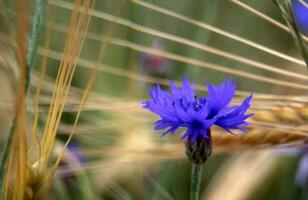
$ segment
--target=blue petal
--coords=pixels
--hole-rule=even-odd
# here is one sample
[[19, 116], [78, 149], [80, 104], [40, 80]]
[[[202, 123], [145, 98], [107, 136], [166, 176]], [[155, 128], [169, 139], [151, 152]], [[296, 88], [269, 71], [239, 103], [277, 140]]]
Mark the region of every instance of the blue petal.
[[237, 129], [243, 132], [244, 132], [244, 129], [241, 127], [247, 125], [247, 123], [245, 120], [252, 116], [253, 114], [244, 115], [250, 106], [250, 102], [252, 98], [252, 95], [251, 95], [245, 99], [241, 105], [234, 107], [232, 108], [234, 109], [224, 112], [226, 113], [221, 113], [221, 115], [219, 115], [217, 121], [214, 123], [232, 134], [235, 134], [229, 129], [233, 129], [233, 130]]
[[186, 133], [182, 136], [182, 140], [183, 139], [187, 137], [188, 137], [191, 142], [194, 142], [197, 138], [199, 136], [204, 137], [202, 138], [208, 139], [207, 131], [211, 128], [210, 127], [215, 123], [216, 119], [217, 118], [213, 118], [215, 119], [203, 120], [199, 122], [202, 123], [202, 127], [195, 127], [191, 124], [188, 126], [189, 128]]
[[170, 87], [172, 95], [177, 98], [180, 99], [184, 98], [185, 99], [191, 101], [193, 101], [195, 96], [194, 85], [191, 86], [187, 77], [186, 76], [183, 80], [182, 87], [180, 88], [176, 87], [175, 83], [172, 80], [170, 83]]
[[171, 133], [172, 134], [180, 127], [173, 126], [175, 127], [172, 127], [166, 131], [160, 136], [163, 137], [168, 134]]
[[203, 138], [208, 139], [209, 137], [207, 133], [207, 130], [202, 130], [200, 133]]
[[198, 110], [196, 117], [200, 119], [206, 119], [209, 113], [209, 109], [208, 106], [204, 105], [200, 110]]
[[154, 129], [157, 130], [162, 130], [170, 126], [173, 126], [175, 123], [171, 121], [161, 120], [159, 120], [155, 122], [155, 126]]
[[192, 101], [194, 100], [195, 96], [194, 84], [191, 85], [193, 86], [190, 85], [188, 77], [184, 77], [184, 78], [182, 86], [182, 90], [187, 100], [191, 100]]
[[210, 128], [217, 120], [217, 118], [213, 118], [213, 119], [204, 120], [203, 123], [203, 127], [204, 129], [202, 130], [206, 130]]
[[221, 119], [244, 114], [249, 108], [250, 107], [250, 103], [252, 99], [253, 96], [251, 95], [247, 97], [246, 97], [242, 104], [238, 106], [234, 106], [229, 108], [224, 109], [224, 112], [220, 112], [218, 116], [218, 118], [220, 118]]
[[182, 139], [184, 139], [188, 137], [192, 134], [193, 130], [190, 128], [185, 132], [186, 133], [182, 135], [181, 138]]
[[236, 84], [232, 82], [231, 78], [228, 78], [221, 84], [217, 86], [211, 85], [212, 84], [207, 84], [208, 92], [208, 101], [207, 101], [209, 109], [209, 117], [211, 118], [215, 116], [218, 112], [226, 107], [231, 101], [235, 93], [236, 88]]
[[199, 135], [199, 132], [193, 132], [193, 134], [190, 134], [193, 136], [189, 137], [190, 142], [195, 142], [197, 139]]

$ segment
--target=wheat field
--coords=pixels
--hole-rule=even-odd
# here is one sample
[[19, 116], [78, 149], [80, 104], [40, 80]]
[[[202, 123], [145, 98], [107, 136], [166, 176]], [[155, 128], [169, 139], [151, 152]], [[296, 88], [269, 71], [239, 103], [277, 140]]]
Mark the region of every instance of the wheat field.
[[[163, 200], [187, 200], [189, 195], [190, 164], [186, 157], [184, 141], [176, 134], [161, 138], [159, 133], [153, 130], [153, 124], [157, 117], [142, 108], [140, 103], [149, 97], [148, 88], [158, 83], [166, 90], [171, 80], [180, 86], [182, 78], [186, 76], [195, 81], [195, 88], [198, 94], [207, 94], [205, 83], [218, 84], [228, 76], [237, 81], [237, 91], [232, 103], [237, 104], [252, 92], [253, 100], [249, 112], [255, 114], [249, 120], [248, 133], [232, 136], [216, 126], [212, 131], [213, 155], [205, 165], [202, 178], [200, 199], [221, 200], [256, 200], [260, 199], [301, 200], [308, 199], [308, 169], [307, 165], [308, 107], [308, 46], [308, 23], [301, 24], [288, 14], [296, 13], [295, 4], [301, 5], [308, 12], [307, 0], [219, 0], [171, 0], [165, 1], [145, 0], [4, 0], [0, 2], [0, 79], [0, 142], [1, 146], [0, 185], [2, 199], [50, 199]], [[284, 9], [283, 5], [290, 5], [292, 10]]]

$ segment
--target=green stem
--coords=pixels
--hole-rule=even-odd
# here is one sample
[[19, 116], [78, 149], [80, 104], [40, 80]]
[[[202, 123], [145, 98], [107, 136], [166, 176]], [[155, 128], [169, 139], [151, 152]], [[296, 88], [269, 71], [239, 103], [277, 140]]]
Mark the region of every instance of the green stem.
[[14, 130], [15, 130], [16, 121], [14, 117], [12, 125], [9, 132], [8, 139], [7, 139], [3, 148], [3, 154], [1, 159], [0, 168], [0, 199], [4, 198], [3, 197], [2, 195], [3, 189], [3, 183], [5, 171], [6, 166], [9, 156], [8, 156], [10, 152], [10, 148], [12, 143]]
[[193, 163], [192, 165], [191, 182], [190, 200], [198, 200], [199, 198], [200, 188], [202, 176], [203, 166], [202, 164], [197, 164]]
[[46, 0], [36, 0], [36, 6], [34, 12], [32, 23], [32, 27], [31, 34], [29, 38], [27, 51], [26, 58], [26, 64], [27, 66], [26, 71], [27, 69], [26, 76], [27, 76], [26, 89], [27, 90], [29, 85], [30, 79], [30, 70], [33, 64], [37, 46], [37, 43], [41, 27], [42, 23], [45, 13]]

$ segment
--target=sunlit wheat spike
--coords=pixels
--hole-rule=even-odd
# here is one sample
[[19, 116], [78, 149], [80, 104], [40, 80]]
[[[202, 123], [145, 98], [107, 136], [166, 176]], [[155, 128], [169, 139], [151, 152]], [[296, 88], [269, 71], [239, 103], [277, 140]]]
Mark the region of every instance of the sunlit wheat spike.
[[242, 43], [260, 50], [270, 54], [300, 65], [305, 66], [304, 62], [298, 59], [293, 57], [274, 50], [267, 47], [259, 44], [252, 41], [233, 34], [225, 31], [223, 30], [210, 25], [204, 22], [201, 22], [185, 16], [167, 9], [155, 5], [148, 2], [137, 0], [133, 0], [132, 2], [139, 5], [158, 12], [178, 19], [197, 26], [211, 31], [228, 38], [231, 39], [235, 40]]
[[[69, 30], [74, 30], [77, 32], [72, 32], [68, 34], [60, 64], [55, 84], [55, 89], [52, 94], [51, 102], [46, 120], [41, 142], [39, 145], [42, 152], [40, 153], [41, 157], [33, 165], [38, 172], [36, 183], [46, 183], [33, 188], [33, 195], [37, 198], [44, 198], [49, 188], [53, 174], [49, 172], [48, 166], [50, 161], [50, 155], [56, 140], [56, 135], [63, 111], [64, 106], [66, 102], [73, 76], [76, 68], [77, 60], [83, 46], [84, 41], [80, 34], [81, 31], [86, 31], [89, 25], [90, 18], [87, 14], [87, 10], [93, 5], [93, 1], [89, 0], [83, 2], [83, 9], [80, 14], [77, 10], [80, 5], [80, 1], [75, 2], [71, 18]], [[44, 74], [40, 76], [41, 83], [44, 77]], [[38, 97], [39, 88], [36, 93]], [[48, 45], [48, 39], [45, 45]]]
[[[252, 128], [247, 135], [242, 135], [241, 140], [231, 141], [235, 138], [227, 137], [230, 135], [226, 135], [215, 140], [213, 140], [219, 144], [217, 145], [230, 142], [230, 144], [241, 146], [240, 144], [247, 145], [267, 145], [286, 144], [288, 143], [296, 145], [300, 145], [306, 142], [306, 138], [308, 135], [306, 128], [300, 128], [305, 125], [307, 121], [307, 105], [299, 107], [273, 107], [272, 109], [265, 111], [257, 111], [251, 120]], [[267, 122], [266, 124], [262, 123], [259, 125], [255, 126], [253, 122]], [[266, 125], [269, 125], [267, 129]]]
[[[71, 130], [70, 135], [69, 137], [64, 145], [64, 147], [53, 168], [52, 174], [56, 174], [55, 173], [57, 169], [60, 164], [62, 157], [64, 154], [66, 149], [72, 138], [75, 134], [81, 113], [83, 110], [86, 102], [90, 93], [90, 91], [93, 85], [96, 78], [97, 73], [99, 66], [98, 62], [99, 63], [100, 63], [102, 59], [106, 49], [108, 43], [106, 42], [107, 43], [102, 43], [100, 48], [99, 53], [97, 60], [97, 62], [94, 66], [94, 69], [91, 74], [86, 87], [83, 93], [82, 98], [79, 105], [76, 117], [74, 122], [72, 132]], [[106, 32], [107, 38], [110, 38], [113, 33], [116, 26], [115, 25], [117, 24], [112, 23], [107, 33]], [[121, 11], [122, 5], [123, 5], [122, 3], [116, 13], [118, 15]]]
[[[49, 155], [51, 151], [56, 132], [60, 121], [61, 115], [71, 82], [76, 67], [77, 61], [77, 57], [79, 56], [84, 40], [80, 36], [78, 32], [87, 29], [89, 23], [89, 19], [87, 15], [87, 11], [91, 5], [91, 1], [86, 1], [84, 10], [78, 18], [77, 12], [73, 12], [72, 21], [70, 28], [71, 30], [75, 29], [79, 30], [73, 33], [69, 34], [63, 56], [61, 59], [60, 69], [58, 74], [58, 78], [56, 84], [56, 89], [53, 95], [53, 102], [49, 112], [47, 122], [45, 128], [42, 144], [44, 155], [48, 160]], [[78, 4], [75, 4], [75, 9], [78, 9]], [[79, 17], [79, 24], [77, 21]]]
[[[37, 160], [41, 160], [41, 151], [42, 153], [41, 146], [41, 142], [37, 132], [39, 117], [39, 103], [41, 94], [42, 86], [43, 83], [45, 78], [47, 68], [48, 58], [49, 57], [43, 57], [41, 65], [41, 71], [40, 71], [37, 84], [35, 85], [34, 106], [34, 117], [31, 131], [32, 137], [32, 143], [28, 153], [30, 156], [35, 149], [36, 148], [38, 148], [38, 156], [36, 159]], [[44, 48], [49, 48], [51, 40], [52, 34], [52, 33], [49, 26], [47, 26], [47, 31], [44, 43]], [[49, 15], [46, 17], [52, 20], [55, 14], [55, 10], [53, 9]], [[31, 159], [35, 159], [33, 155]], [[32, 81], [33, 80], [31, 80], [30, 85]]]

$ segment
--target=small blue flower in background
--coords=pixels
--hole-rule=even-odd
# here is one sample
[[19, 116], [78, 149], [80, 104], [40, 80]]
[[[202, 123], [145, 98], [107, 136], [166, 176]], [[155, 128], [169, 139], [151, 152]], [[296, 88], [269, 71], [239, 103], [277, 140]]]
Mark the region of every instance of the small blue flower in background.
[[308, 0], [292, 0], [292, 4], [294, 16], [300, 30], [303, 34], [308, 35]]
[[[142, 71], [142, 73], [145, 73], [151, 75], [156, 75], [163, 76], [166, 74], [171, 74], [174, 68], [171, 61], [162, 56], [155, 54], [146, 53], [142, 53], [138, 55], [138, 59], [137, 61], [138, 65]], [[151, 46], [154, 49], [161, 50], [165, 50], [165, 45], [164, 41], [160, 40], [154, 40]]]
[[187, 131], [182, 135], [182, 139], [187, 138], [191, 142], [195, 142], [199, 136], [205, 139], [209, 139], [209, 131], [211, 126], [216, 125], [233, 134], [232, 130], [240, 130], [244, 132], [243, 126], [249, 125], [245, 120], [253, 114], [245, 114], [249, 107], [252, 96], [252, 94], [244, 100], [241, 105], [235, 106], [229, 106], [230, 103], [235, 93], [236, 85], [230, 78], [226, 79], [223, 83], [217, 86], [209, 84], [207, 84], [208, 92], [208, 97], [203, 96], [199, 97], [195, 96], [194, 86], [190, 84], [188, 79], [184, 78], [181, 89], [176, 87], [172, 80], [170, 84], [171, 93], [165, 91], [158, 85], [155, 87], [149, 89], [151, 99], [147, 101], [143, 102], [143, 107], [158, 115], [161, 119], [155, 123], [155, 130], [161, 130], [168, 129], [161, 135], [171, 134], [181, 127], [187, 128]]
[[86, 162], [86, 159], [82, 154], [80, 150], [80, 148], [76, 143], [72, 142], [68, 145], [67, 152], [68, 152], [70, 156], [75, 157], [72, 159], [74, 159], [80, 163], [78, 164], [82, 164]]

